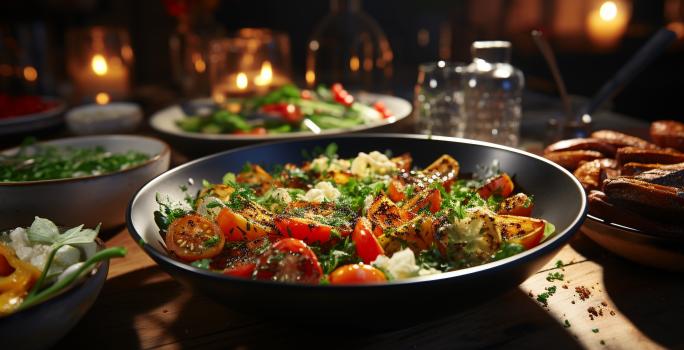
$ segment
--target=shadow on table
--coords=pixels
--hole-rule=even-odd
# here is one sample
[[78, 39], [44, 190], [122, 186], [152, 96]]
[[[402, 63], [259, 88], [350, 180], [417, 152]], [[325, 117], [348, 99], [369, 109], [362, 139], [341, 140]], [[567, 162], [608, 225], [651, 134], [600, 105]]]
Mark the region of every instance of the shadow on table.
[[[272, 321], [248, 323], [238, 328], [229, 327], [195, 336], [178, 337], [182, 348], [225, 348], [230, 349], [277, 348], [371, 348], [375, 349], [430, 348], [541, 348], [553, 343], [555, 349], [574, 349], [580, 347], [575, 338], [533, 300], [520, 290], [516, 289], [488, 303], [467, 309], [450, 316], [393, 331], [373, 331], [357, 326], [364, 323], [369, 324], [387, 322], [383, 317], [383, 307], [403, 307], [399, 305], [386, 305], [378, 300], [378, 308], [373, 310], [359, 310], [358, 324], [340, 324], [334, 321], [335, 315], [331, 314], [319, 319], [312, 319], [318, 326], [291, 320], [283, 319], [281, 315]], [[197, 316], [196, 300], [203, 297], [193, 297], [186, 302], [178, 316], [179, 321]], [[223, 306], [209, 307], [202, 312], [217, 312]]]
[[[308, 323], [301, 322], [303, 315], [297, 315], [300, 321], [276, 314], [268, 320], [238, 314], [206, 297], [192, 292], [168, 277], [158, 267], [154, 266], [121, 275], [108, 280], [98, 301], [93, 308], [69, 335], [58, 344], [59, 348], [89, 348], [97, 344], [98, 348], [127, 349], [167, 346], [186, 348], [256, 349], [261, 348], [392, 348], [541, 348], [553, 344], [554, 350], [580, 348], [578, 341], [543, 308], [520, 289], [515, 289], [486, 303], [472, 306], [448, 316], [392, 330], [369, 330], [364, 325], [379, 325], [392, 321], [383, 316], [385, 308], [402, 308], [402, 305], [388, 305], [379, 300], [374, 310], [359, 310], [358, 323], [340, 324], [332, 313], [321, 318], [310, 317]], [[133, 287], [137, 292], [129, 293]], [[457, 291], [453, 298], [459, 298]]]
[[[57, 348], [88, 348], [93, 347], [104, 348], [130, 349], [139, 347], [140, 340], [138, 332], [133, 327], [136, 315], [144, 314], [178, 297], [179, 291], [179, 285], [172, 280], [167, 279], [157, 282], [151, 280], [160, 273], [157, 267], [149, 267], [109, 279], [104, 286], [98, 299], [93, 307], [69, 334], [58, 344]], [[137, 290], [136, 294], [126, 293], [132, 288]], [[102, 343], [92, 344], [95, 339], [104, 341]]]
[[682, 329], [681, 319], [684, 312], [684, 274], [657, 269], [640, 265], [608, 252], [604, 250], [583, 234], [571, 243], [572, 247], [583, 255], [603, 266], [603, 275], [606, 292], [614, 303], [618, 312], [622, 313], [626, 317], [642, 332], [652, 340], [667, 348], [679, 348], [684, 347], [684, 333]]

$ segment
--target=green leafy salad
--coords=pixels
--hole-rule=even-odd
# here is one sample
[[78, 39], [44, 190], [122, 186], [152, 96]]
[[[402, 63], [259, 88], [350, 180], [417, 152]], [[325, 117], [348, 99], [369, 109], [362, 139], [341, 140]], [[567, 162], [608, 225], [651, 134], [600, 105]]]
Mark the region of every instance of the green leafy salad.
[[337, 147], [332, 144], [325, 149], [314, 150], [303, 164], [284, 164], [267, 167], [247, 163], [239, 173], [225, 173], [222, 183], [204, 182], [202, 190], [196, 195], [187, 195], [184, 203], [171, 202], [165, 194], [158, 194], [159, 210], [154, 214], [170, 256], [194, 266], [241, 278], [298, 283], [329, 284], [375, 283], [452, 271], [506, 258], [537, 246], [554, 232], [554, 226], [545, 220], [532, 217], [535, 200], [518, 189], [511, 177], [496, 166], [484, 167], [474, 176], [462, 176], [458, 161], [446, 154], [424, 168], [414, 167], [410, 153], [397, 156], [376, 151], [359, 153], [350, 159], [337, 156]]

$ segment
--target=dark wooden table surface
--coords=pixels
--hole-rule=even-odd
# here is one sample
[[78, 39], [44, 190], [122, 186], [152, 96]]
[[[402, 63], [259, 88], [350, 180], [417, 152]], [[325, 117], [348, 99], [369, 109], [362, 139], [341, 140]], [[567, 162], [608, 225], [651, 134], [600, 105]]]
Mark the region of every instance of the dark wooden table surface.
[[[238, 314], [202, 295], [192, 293], [161, 270], [130, 237], [125, 228], [106, 239], [109, 246], [126, 246], [129, 252], [126, 258], [112, 261], [108, 279], [94, 307], [67, 337], [58, 344], [58, 348], [90, 348], [96, 345], [107, 349], [158, 348], [248, 349], [306, 347], [333, 348], [550, 348], [636, 349], [684, 348], [682, 317], [684, 313], [684, 280], [683, 275], [640, 266], [607, 253], [583, 235], [579, 233], [543, 268], [518, 287], [490, 301], [443, 318], [391, 331], [361, 331], [341, 326], [308, 329], [299, 325]], [[359, 310], [359, 321], [382, 322], [382, 307], [375, 310]], [[546, 308], [535, 297], [549, 286], [556, 286], [557, 292], [549, 298]], [[550, 271], [564, 274], [564, 281], [546, 281]], [[591, 295], [583, 301], [575, 287], [585, 287]], [[566, 265], [562, 269], [555, 266], [559, 259]], [[589, 311], [592, 306], [596, 316]]]

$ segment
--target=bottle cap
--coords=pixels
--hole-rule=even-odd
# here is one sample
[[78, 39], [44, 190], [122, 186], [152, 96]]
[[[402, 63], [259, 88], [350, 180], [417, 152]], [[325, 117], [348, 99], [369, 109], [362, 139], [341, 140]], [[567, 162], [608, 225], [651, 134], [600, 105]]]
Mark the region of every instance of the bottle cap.
[[506, 63], [510, 62], [511, 51], [512, 47], [511, 43], [507, 41], [475, 41], [471, 46], [471, 52], [473, 59], [481, 59], [490, 63]]

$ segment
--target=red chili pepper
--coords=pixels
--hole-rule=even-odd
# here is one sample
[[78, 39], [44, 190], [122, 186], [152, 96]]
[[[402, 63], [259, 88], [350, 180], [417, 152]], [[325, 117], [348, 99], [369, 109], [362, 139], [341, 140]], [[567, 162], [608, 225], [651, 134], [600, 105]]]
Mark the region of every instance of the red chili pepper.
[[283, 102], [278, 103], [270, 104], [261, 106], [261, 111], [268, 114], [274, 114], [279, 116], [286, 120], [286, 121], [295, 123], [300, 121], [303, 117], [300, 109], [296, 105]]

